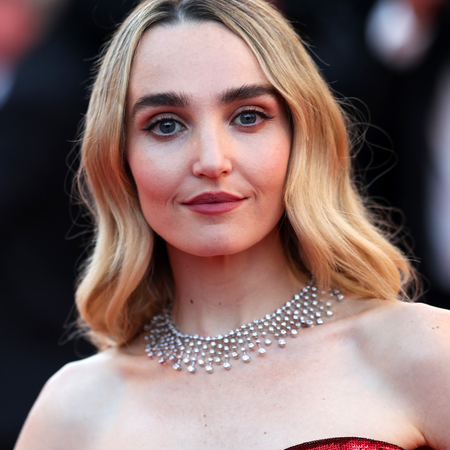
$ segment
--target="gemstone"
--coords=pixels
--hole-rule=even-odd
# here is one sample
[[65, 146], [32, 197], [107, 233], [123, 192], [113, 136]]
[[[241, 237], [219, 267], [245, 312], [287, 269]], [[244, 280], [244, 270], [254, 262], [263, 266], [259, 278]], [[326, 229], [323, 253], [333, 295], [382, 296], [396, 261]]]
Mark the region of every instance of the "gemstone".
[[188, 359], [187, 357], [183, 359], [183, 361], [186, 365], [187, 364], [190, 362], [189, 357]]
[[226, 370], [230, 370], [231, 369], [231, 365], [228, 361], [224, 363], [223, 366]]
[[298, 333], [298, 331], [294, 329], [293, 328], [290, 332], [291, 336], [293, 337], [297, 337]]
[[198, 362], [198, 363], [200, 366], [204, 366], [205, 364], [204, 360], [203, 359], [199, 359]]
[[213, 374], [213, 367], [211, 365], [207, 365], [205, 368], [207, 372], [211, 374], [212, 372]]
[[260, 355], [264, 355], [266, 352], [267, 351], [263, 348], [259, 348], [258, 352]]
[[179, 371], [181, 370], [181, 366], [178, 364], [174, 364], [173, 367], [174, 369]]
[[281, 339], [278, 341], [278, 345], [283, 348], [284, 346], [285, 348], [286, 343], [287, 342], [283, 339]]
[[255, 344], [253, 343], [249, 343], [248, 346], [252, 351], [255, 347]]
[[247, 363], [250, 361], [250, 356], [249, 356], [245, 354], [245, 355], [242, 356], [242, 360]]
[[194, 373], [195, 373], [195, 367], [191, 365], [189, 366], [188, 366], [187, 370], [189, 371], [187, 372]]
[[238, 353], [236, 352], [232, 352], [231, 354], [233, 358], [238, 359], [239, 357]]
[[221, 365], [222, 363], [221, 359], [220, 357], [216, 357], [215, 359], [214, 357], [214, 361], [217, 365]]
[[265, 339], [265, 341], [264, 341], [267, 346], [271, 345], [272, 341], [269, 339]]

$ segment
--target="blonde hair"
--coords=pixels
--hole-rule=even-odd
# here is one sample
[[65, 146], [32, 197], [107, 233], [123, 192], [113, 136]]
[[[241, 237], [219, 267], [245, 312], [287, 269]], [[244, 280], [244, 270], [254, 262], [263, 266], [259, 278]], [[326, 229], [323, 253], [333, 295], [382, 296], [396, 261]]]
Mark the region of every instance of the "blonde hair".
[[126, 97], [132, 61], [143, 33], [152, 26], [207, 21], [220, 22], [244, 40], [254, 53], [269, 81], [286, 101], [292, 118], [293, 140], [285, 188], [285, 216], [279, 225], [287, 256], [293, 268], [299, 272], [310, 271], [319, 285], [334, 286], [366, 298], [394, 299], [404, 292], [413, 272], [405, 257], [374, 224], [374, 218], [365, 206], [352, 181], [351, 158], [345, 115], [331, 93], [292, 27], [277, 10], [263, 0], [148, 0], [141, 3], [117, 30], [102, 58], [85, 121], [78, 186], [95, 220], [94, 248], [84, 267], [76, 295], [76, 300], [80, 315], [93, 340], [100, 348], [123, 345], [135, 337], [149, 320], [173, 295], [173, 282], [164, 243], [150, 228], [141, 211], [136, 189], [125, 158]]

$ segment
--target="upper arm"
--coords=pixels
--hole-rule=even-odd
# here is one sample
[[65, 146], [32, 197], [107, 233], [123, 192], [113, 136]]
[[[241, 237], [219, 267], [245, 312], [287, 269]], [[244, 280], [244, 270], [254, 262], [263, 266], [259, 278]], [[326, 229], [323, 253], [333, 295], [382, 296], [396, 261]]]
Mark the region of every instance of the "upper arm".
[[65, 367], [53, 376], [45, 385], [27, 418], [16, 445], [15, 450], [40, 449], [48, 449], [48, 450], [65, 448], [69, 449], [82, 448], [78, 445], [78, 435], [82, 429], [82, 422], [79, 417], [81, 410], [73, 406], [74, 398], [70, 388], [74, 385], [77, 371], [69, 365]]
[[[114, 404], [111, 404], [111, 398], [118, 398], [107, 393], [112, 389], [116, 389], [113, 378], [105, 370], [101, 370], [96, 363], [83, 361], [69, 364], [59, 371], [47, 382], [30, 412], [22, 430], [14, 450], [43, 450], [78, 449], [88, 450], [101, 435], [104, 425], [115, 411]], [[117, 393], [120, 399], [120, 388]]]
[[405, 334], [409, 342], [405, 342], [405, 348], [408, 348], [408, 359], [403, 376], [398, 382], [406, 384], [412, 400], [414, 415], [417, 420], [417, 427], [426, 439], [428, 446], [438, 450], [450, 450], [450, 312], [425, 305], [413, 305], [415, 310], [414, 315], [408, 318], [410, 330]]

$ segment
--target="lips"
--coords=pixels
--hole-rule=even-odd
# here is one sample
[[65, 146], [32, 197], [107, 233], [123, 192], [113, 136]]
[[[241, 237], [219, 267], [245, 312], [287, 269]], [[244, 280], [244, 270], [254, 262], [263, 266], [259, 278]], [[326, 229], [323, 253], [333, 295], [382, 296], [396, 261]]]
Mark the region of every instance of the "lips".
[[188, 201], [184, 204], [193, 205], [203, 204], [220, 203], [233, 202], [238, 201], [244, 198], [236, 196], [225, 192], [208, 192], [199, 195]]
[[183, 204], [191, 210], [198, 213], [205, 214], [221, 214], [233, 210], [241, 204], [246, 199], [226, 192], [207, 192], [194, 197]]

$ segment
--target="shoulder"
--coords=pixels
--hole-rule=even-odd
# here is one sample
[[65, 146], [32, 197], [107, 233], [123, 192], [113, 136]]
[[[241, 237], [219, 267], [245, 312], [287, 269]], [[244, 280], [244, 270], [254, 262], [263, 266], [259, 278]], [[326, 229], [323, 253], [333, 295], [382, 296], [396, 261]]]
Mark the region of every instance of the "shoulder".
[[125, 380], [116, 361], [116, 351], [110, 350], [81, 361], [68, 364], [50, 378], [42, 390], [26, 421], [15, 450], [64, 448], [68, 449], [90, 448], [90, 442], [95, 441], [97, 436], [102, 433], [102, 428], [110, 423], [113, 415], [118, 411], [126, 386]]
[[408, 303], [397, 301], [393, 302], [379, 302], [377, 306], [366, 311], [362, 315], [355, 328], [362, 351], [370, 353], [378, 365], [402, 374], [406, 370], [416, 381], [420, 378], [430, 379], [430, 371], [439, 376], [439, 369], [450, 370], [450, 311], [434, 307], [421, 303]]
[[[378, 350], [389, 353], [394, 353], [396, 357], [400, 357], [411, 364], [429, 362], [438, 362], [442, 360], [443, 352], [450, 352], [450, 311], [434, 307], [421, 303], [409, 303], [397, 301], [382, 303], [377, 307], [369, 311], [364, 319], [362, 332], [368, 341], [372, 337], [376, 337], [379, 344]], [[436, 359], [437, 354], [441, 357]]]
[[362, 319], [360, 332], [363, 352], [373, 365], [378, 374], [391, 385], [393, 395], [399, 395], [403, 400], [406, 408], [430, 447], [438, 449], [450, 449], [450, 439], [448, 435], [448, 425], [450, 421], [450, 311], [419, 303], [388, 302], [389, 303], [373, 309]]

